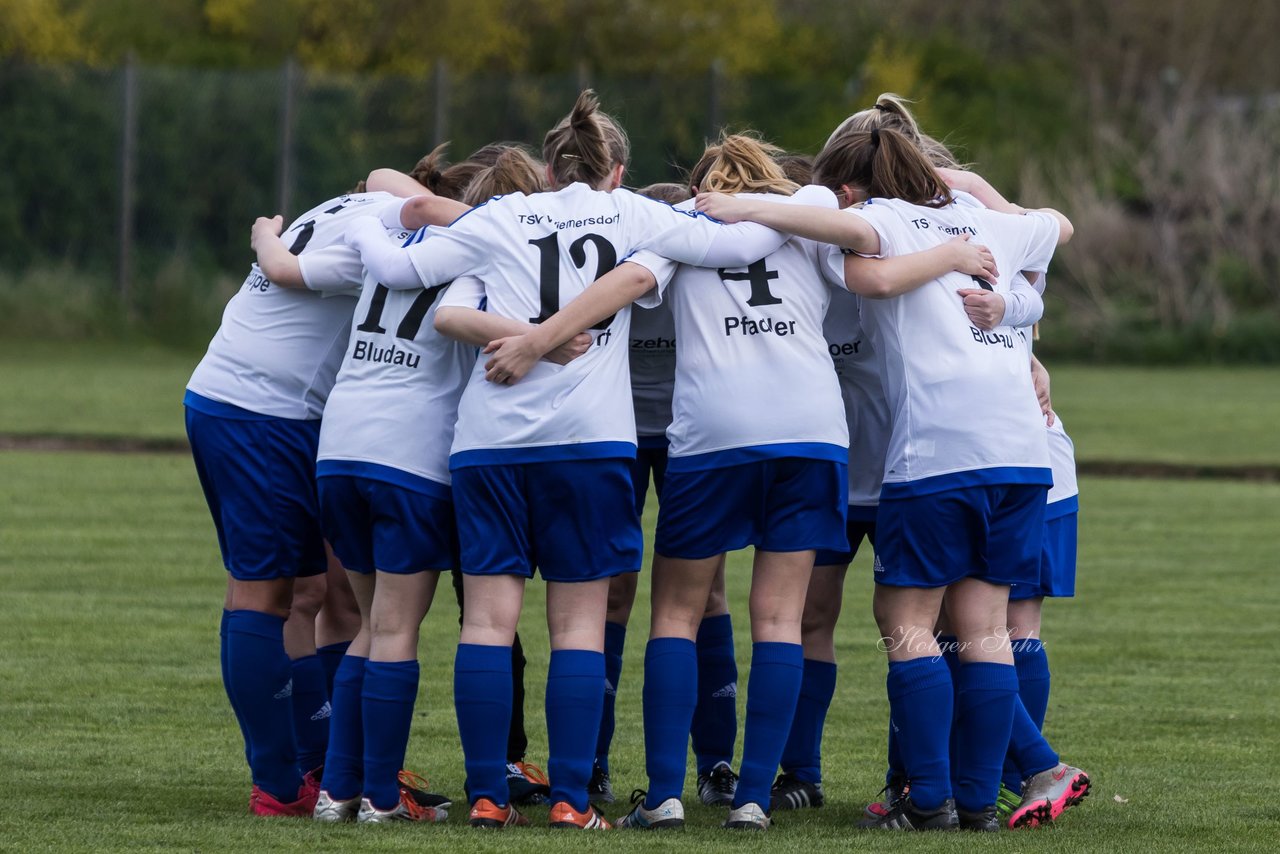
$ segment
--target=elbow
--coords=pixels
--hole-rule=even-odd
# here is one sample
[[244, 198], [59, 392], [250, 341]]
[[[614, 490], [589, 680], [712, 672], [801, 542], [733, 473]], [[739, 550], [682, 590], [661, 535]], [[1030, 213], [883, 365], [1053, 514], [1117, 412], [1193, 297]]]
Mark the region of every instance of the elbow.
[[852, 292], [867, 299], [887, 299], [897, 295], [897, 291], [892, 282], [884, 277], [872, 275], [859, 275], [858, 277], [847, 279], [846, 286]]
[[438, 307], [433, 323], [434, 328], [438, 333], [452, 337], [456, 332], [456, 317], [457, 313], [456, 309], [449, 307]]
[[627, 276], [623, 284], [632, 301], [651, 291], [656, 285], [656, 279], [653, 273], [648, 269], [639, 264], [626, 262], [621, 266]]
[[1058, 245], [1064, 245], [1070, 241], [1074, 233], [1074, 227], [1070, 220], [1059, 212], [1055, 212], [1059, 222], [1060, 229], [1058, 241]]
[[1059, 245], [1065, 244], [1070, 241], [1074, 233], [1074, 227], [1070, 221], [1063, 216], [1060, 227]]

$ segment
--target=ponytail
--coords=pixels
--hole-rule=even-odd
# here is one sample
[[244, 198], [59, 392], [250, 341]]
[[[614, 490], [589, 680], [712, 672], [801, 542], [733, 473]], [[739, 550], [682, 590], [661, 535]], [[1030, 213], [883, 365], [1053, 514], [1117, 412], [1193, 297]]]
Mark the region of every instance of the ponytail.
[[942, 207], [953, 201], [950, 190], [927, 158], [911, 140], [896, 130], [875, 128], [871, 130], [846, 133], [822, 150], [815, 163], [814, 174], [815, 181], [837, 192], [843, 184], [863, 189], [870, 198], [893, 198], [928, 207]]
[[575, 182], [581, 182], [597, 189], [617, 165], [626, 165], [629, 159], [629, 143], [624, 132], [613, 118], [599, 111], [599, 102], [594, 90], [588, 89], [580, 93], [569, 115], [562, 119], [544, 138], [543, 157], [549, 166], [556, 185], [561, 188]]

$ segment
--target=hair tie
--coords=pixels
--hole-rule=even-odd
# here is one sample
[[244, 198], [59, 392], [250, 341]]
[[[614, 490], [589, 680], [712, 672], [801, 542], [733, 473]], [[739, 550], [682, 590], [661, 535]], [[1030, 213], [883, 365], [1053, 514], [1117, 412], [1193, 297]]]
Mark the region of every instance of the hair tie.
[[568, 153], [563, 153], [559, 156], [562, 158], [581, 162], [584, 159], [579, 155]]
[[880, 145], [880, 128], [871, 129], [870, 136], [872, 146], [878, 148]]
[[891, 111], [889, 107], [881, 103], [877, 103], [873, 105], [875, 109], [881, 112], [889, 112]]

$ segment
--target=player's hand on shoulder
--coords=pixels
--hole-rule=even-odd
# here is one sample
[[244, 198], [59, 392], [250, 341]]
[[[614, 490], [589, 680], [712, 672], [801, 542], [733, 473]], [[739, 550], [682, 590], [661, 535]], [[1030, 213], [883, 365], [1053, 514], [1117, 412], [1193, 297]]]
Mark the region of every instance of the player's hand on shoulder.
[[1000, 325], [1005, 313], [1005, 300], [999, 293], [978, 288], [957, 289], [957, 294], [962, 297], [964, 310], [970, 321], [977, 328], [988, 331]]
[[283, 229], [283, 219], [280, 214], [273, 217], [258, 217], [253, 224], [251, 231], [251, 247], [255, 252], [259, 250], [264, 240], [278, 238]]
[[698, 193], [695, 204], [697, 210], [722, 222], [729, 223], [736, 223], [748, 218], [750, 202], [730, 195], [716, 192]]

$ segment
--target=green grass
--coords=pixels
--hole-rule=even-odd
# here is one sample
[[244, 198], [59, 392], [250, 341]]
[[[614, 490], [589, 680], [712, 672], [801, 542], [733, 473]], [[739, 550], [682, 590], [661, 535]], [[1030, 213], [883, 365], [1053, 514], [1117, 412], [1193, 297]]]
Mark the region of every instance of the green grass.
[[[223, 580], [212, 528], [189, 460], [183, 456], [0, 452], [0, 632], [6, 647], [0, 666], [0, 849], [77, 851], [442, 850], [592, 851], [605, 844], [619, 851], [831, 850], [912, 851], [1274, 851], [1280, 844], [1280, 779], [1269, 774], [1279, 750], [1275, 650], [1280, 647], [1278, 484], [1084, 479], [1079, 598], [1047, 608], [1045, 631], [1056, 680], [1046, 731], [1064, 757], [1094, 774], [1095, 793], [1054, 828], [984, 838], [858, 834], [850, 828], [864, 803], [879, 789], [886, 713], [883, 664], [869, 615], [869, 572], [864, 556], [851, 571], [838, 645], [841, 675], [824, 745], [829, 808], [801, 815], [785, 814], [767, 837], [733, 836], [715, 828], [716, 812], [695, 807], [685, 833], [580, 838], [537, 828], [499, 836], [468, 831], [456, 815], [445, 826], [374, 828], [253, 819], [244, 814], [249, 784], [238, 733], [219, 682], [216, 639]], [[426, 620], [421, 651], [423, 678], [407, 765], [428, 773], [437, 789], [460, 797], [463, 771], [451, 702], [451, 663], [457, 615], [446, 591]], [[613, 764], [618, 794], [643, 785], [639, 674], [648, 612], [641, 597], [628, 640]], [[532, 760], [547, 755], [540, 714], [546, 647], [540, 584], [532, 585], [522, 628], [531, 657], [528, 702]], [[745, 616], [746, 553], [730, 560], [730, 587], [744, 677], [749, 647]]]
[[[1280, 368], [1120, 368], [1065, 366], [1053, 369], [1053, 399], [1075, 441], [1080, 460], [1280, 465]], [[184, 387], [201, 353], [180, 353], [153, 346], [98, 342], [72, 344], [0, 341], [0, 433], [47, 434], [101, 437], [183, 438], [184, 434], [181, 401]]]
[[1280, 464], [1280, 369], [1253, 367], [1143, 368], [1064, 366], [1055, 368], [1050, 364], [1054, 405], [1075, 442], [1079, 459], [1216, 464]]

